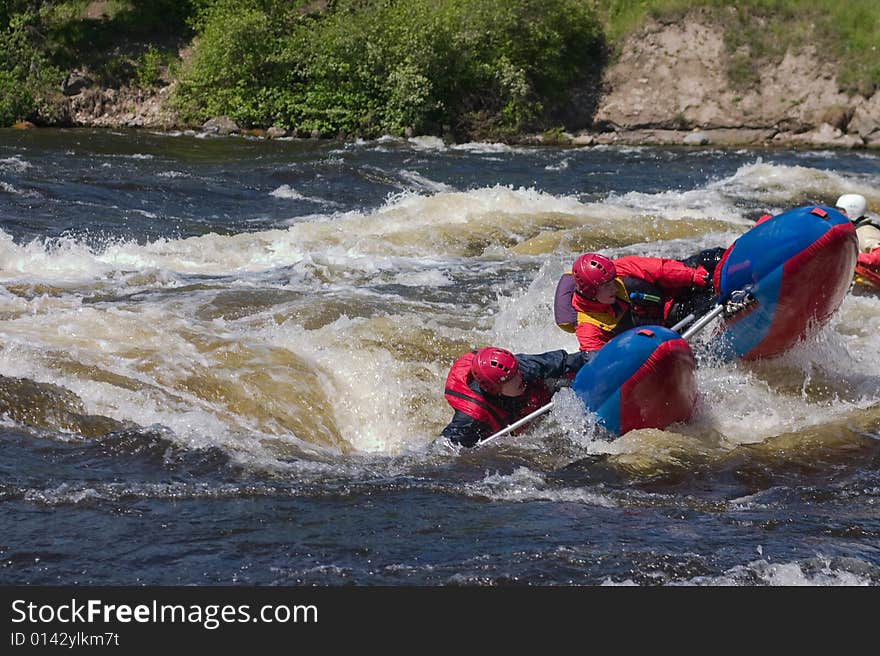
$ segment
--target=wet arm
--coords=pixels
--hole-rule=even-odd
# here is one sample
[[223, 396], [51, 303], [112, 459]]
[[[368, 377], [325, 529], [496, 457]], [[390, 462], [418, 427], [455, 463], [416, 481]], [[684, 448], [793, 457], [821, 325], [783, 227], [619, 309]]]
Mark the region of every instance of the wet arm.
[[593, 353], [583, 352], [569, 353], [562, 349], [535, 355], [517, 354], [521, 368], [526, 376], [533, 379], [538, 378], [544, 379], [565, 378], [572, 378], [586, 362], [592, 358]]
[[880, 268], [880, 246], [867, 253], [859, 253], [858, 258], [858, 264], [872, 268]]
[[460, 411], [456, 410], [452, 420], [444, 429], [441, 433], [441, 437], [445, 437], [454, 443], [467, 447], [473, 447], [478, 442], [490, 436], [493, 432], [489, 425], [479, 421]]
[[637, 277], [669, 290], [677, 290], [694, 286], [701, 287], [705, 286], [707, 273], [703, 267], [692, 268], [676, 260], [664, 258], [646, 258], [634, 256], [625, 256], [614, 261], [619, 276], [630, 276]]

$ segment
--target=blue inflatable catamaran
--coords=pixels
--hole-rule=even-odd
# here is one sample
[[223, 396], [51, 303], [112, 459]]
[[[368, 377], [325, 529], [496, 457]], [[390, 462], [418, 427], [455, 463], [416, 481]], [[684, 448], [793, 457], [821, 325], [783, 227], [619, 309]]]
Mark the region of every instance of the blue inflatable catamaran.
[[[840, 306], [852, 282], [857, 256], [857, 238], [852, 224], [841, 212], [826, 206], [803, 206], [760, 221], [729, 247], [716, 268], [713, 282], [717, 304], [711, 313], [693, 325], [705, 325], [718, 316], [722, 318], [709, 343], [725, 358], [751, 360], [777, 356], [819, 330]], [[607, 343], [577, 375], [572, 387], [588, 411], [596, 414], [604, 428], [616, 436], [637, 428], [665, 428], [671, 424], [689, 419], [697, 401], [694, 355], [684, 336], [660, 326], [643, 326], [628, 330]]]

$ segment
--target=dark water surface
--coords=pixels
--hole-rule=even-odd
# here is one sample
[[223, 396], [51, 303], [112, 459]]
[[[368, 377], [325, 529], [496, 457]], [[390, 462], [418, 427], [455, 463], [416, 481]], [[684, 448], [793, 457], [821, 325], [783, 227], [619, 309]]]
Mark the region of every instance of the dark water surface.
[[434, 439], [452, 414], [441, 393], [447, 367], [463, 350], [492, 343], [529, 353], [577, 345], [553, 324], [551, 302], [556, 279], [582, 250], [682, 257], [708, 246], [727, 245], [763, 214], [856, 191], [880, 208], [880, 155], [871, 152], [616, 148], [511, 148], [495, 144], [448, 146], [429, 139], [342, 143], [80, 130], [0, 131], [0, 585], [737, 585], [875, 585], [880, 583], [880, 305], [875, 293], [856, 287], [821, 334], [773, 362], [720, 364], [700, 358], [700, 406], [690, 424], [608, 439], [563, 391], [552, 414], [534, 430], [464, 453]]

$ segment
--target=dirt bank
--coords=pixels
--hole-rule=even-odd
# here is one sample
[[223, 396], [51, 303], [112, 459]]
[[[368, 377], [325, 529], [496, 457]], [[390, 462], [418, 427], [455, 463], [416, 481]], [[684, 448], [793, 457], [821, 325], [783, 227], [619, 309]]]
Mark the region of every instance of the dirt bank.
[[724, 34], [709, 18], [695, 11], [685, 22], [665, 23], [652, 20], [624, 43], [620, 58], [605, 71], [603, 96], [593, 122], [600, 129], [580, 138], [604, 141], [651, 141], [663, 143], [752, 143], [822, 145], [846, 147], [880, 147], [880, 93], [869, 98], [840, 92], [833, 65], [819, 58], [812, 43], [805, 44], [798, 52], [787, 52], [781, 62], [768, 62], [754, 69], [759, 83], [746, 89], [736, 89], [727, 76]]

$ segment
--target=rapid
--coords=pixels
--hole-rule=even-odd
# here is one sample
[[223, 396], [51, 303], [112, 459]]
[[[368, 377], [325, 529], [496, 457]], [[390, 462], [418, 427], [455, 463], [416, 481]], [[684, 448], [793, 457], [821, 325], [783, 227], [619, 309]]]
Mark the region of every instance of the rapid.
[[464, 451], [436, 438], [453, 413], [443, 397], [444, 376], [459, 353], [490, 344], [524, 353], [577, 348], [576, 339], [553, 324], [553, 291], [559, 277], [582, 251], [683, 258], [705, 248], [728, 245], [763, 215], [810, 203], [831, 204], [843, 192], [863, 193], [874, 213], [880, 206], [880, 153], [865, 151], [734, 150], [637, 147], [514, 147], [498, 144], [448, 145], [434, 138], [341, 142], [220, 137], [201, 134], [46, 129], [0, 132], [0, 558], [0, 584], [125, 585], [877, 585], [880, 572], [880, 293], [855, 286], [827, 327], [780, 358], [756, 362], [719, 363], [711, 354], [709, 329], [697, 340], [699, 403], [688, 424], [608, 438], [569, 390], [560, 391], [550, 415], [527, 432]]

